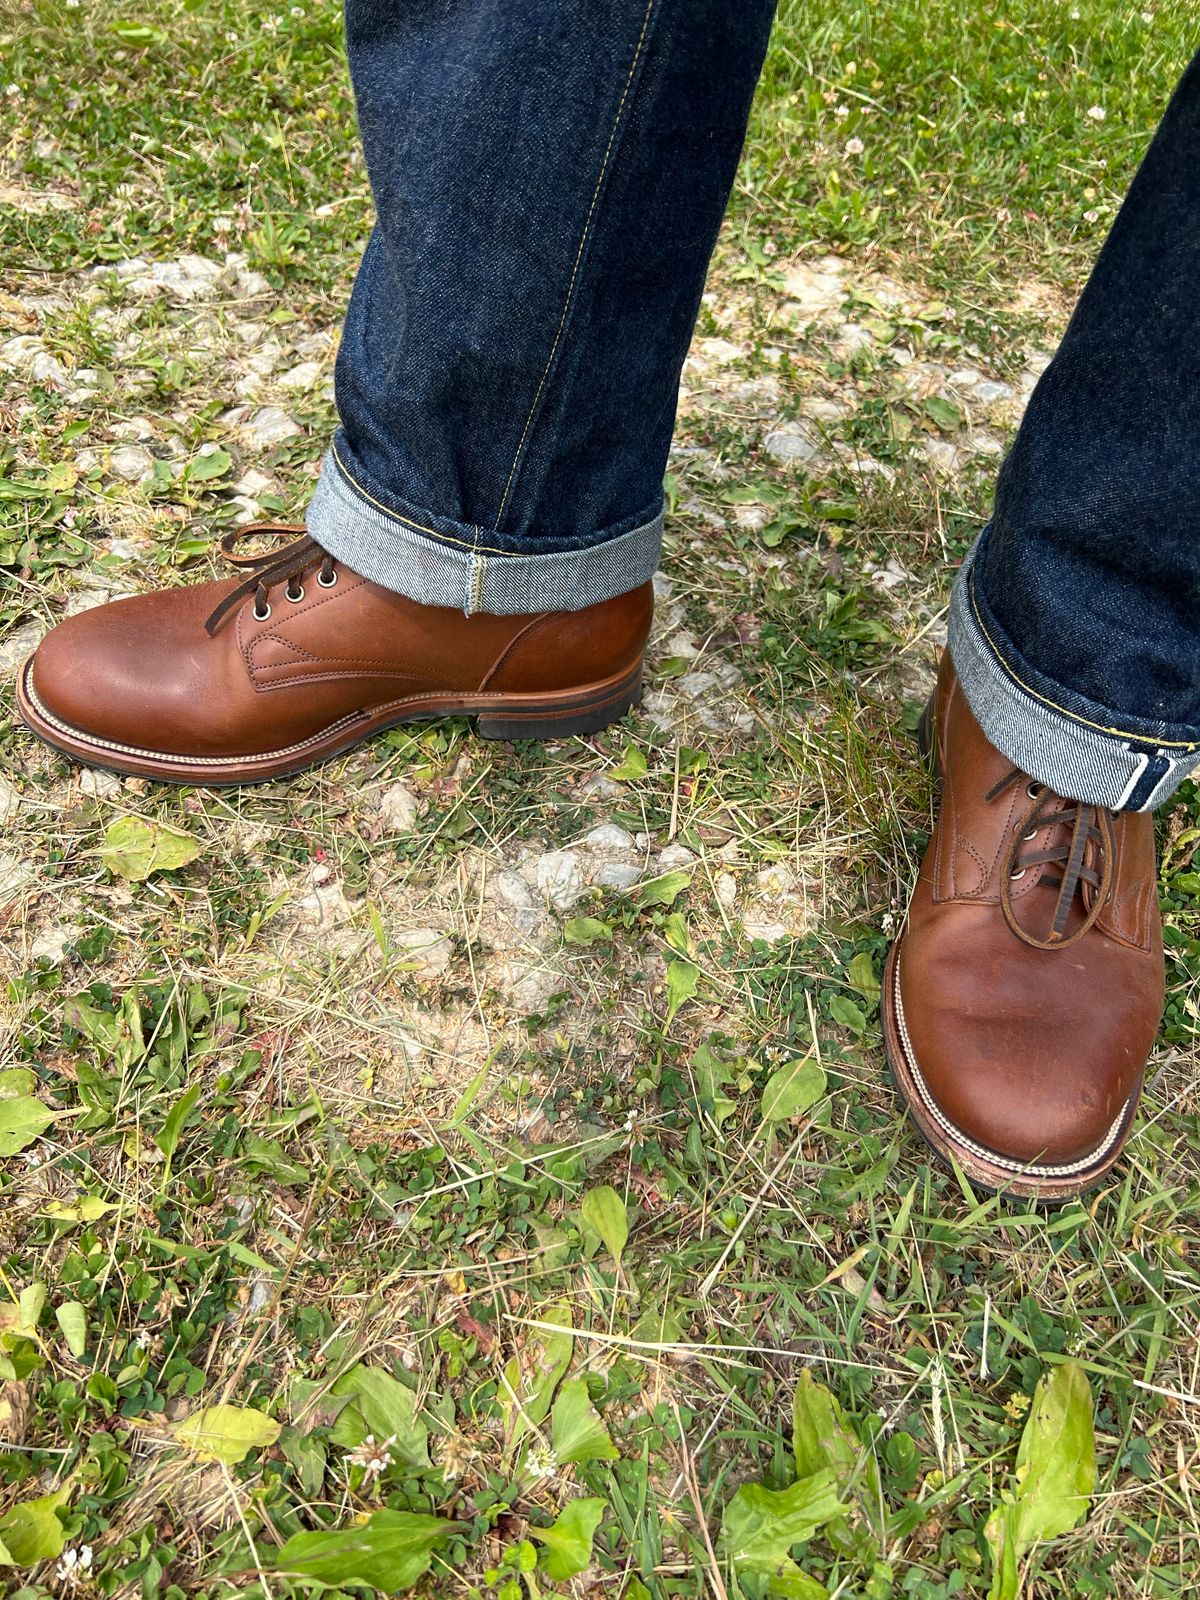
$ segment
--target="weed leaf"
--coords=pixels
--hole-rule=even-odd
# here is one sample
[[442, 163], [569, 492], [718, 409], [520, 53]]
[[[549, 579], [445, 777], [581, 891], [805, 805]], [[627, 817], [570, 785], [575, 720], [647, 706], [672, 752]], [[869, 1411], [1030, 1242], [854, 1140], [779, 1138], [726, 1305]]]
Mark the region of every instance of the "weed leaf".
[[586, 1382], [580, 1378], [564, 1383], [554, 1404], [552, 1414], [552, 1442], [554, 1454], [560, 1465], [576, 1464], [592, 1460], [611, 1460], [617, 1458], [618, 1452], [605, 1425], [591, 1404]]
[[0, 1564], [28, 1567], [61, 1554], [65, 1544], [65, 1533], [55, 1511], [68, 1499], [71, 1488], [67, 1486], [51, 1494], [16, 1505], [0, 1518]]
[[529, 1527], [529, 1535], [544, 1546], [537, 1564], [550, 1580], [559, 1583], [576, 1576], [586, 1568], [591, 1559], [594, 1534], [606, 1508], [606, 1501], [597, 1497], [584, 1497], [570, 1502], [551, 1526], [544, 1528]]
[[159, 1132], [155, 1137], [155, 1142], [168, 1160], [172, 1159], [177, 1148], [184, 1124], [198, 1101], [202, 1088], [201, 1082], [197, 1082], [187, 1089], [167, 1115]]
[[351, 1448], [358, 1447], [369, 1434], [377, 1440], [390, 1440], [392, 1457], [412, 1467], [429, 1468], [428, 1429], [420, 1419], [417, 1396], [407, 1386], [381, 1369], [359, 1364], [343, 1375], [333, 1386], [331, 1392], [334, 1397], [353, 1396], [352, 1402], [339, 1416], [330, 1436], [333, 1443]]
[[84, 1355], [87, 1343], [87, 1321], [85, 1307], [79, 1301], [70, 1301], [59, 1305], [55, 1311], [55, 1316], [72, 1356], [79, 1360]]
[[669, 1028], [681, 1005], [687, 1000], [695, 995], [700, 976], [699, 969], [691, 962], [684, 960], [674, 960], [668, 964], [667, 975], [668, 1010], [665, 1027]]
[[201, 844], [185, 831], [138, 817], [125, 817], [110, 825], [104, 835], [104, 846], [99, 853], [101, 862], [109, 871], [132, 881], [143, 881], [156, 871], [171, 871], [189, 863], [201, 853]]
[[251, 1450], [275, 1444], [280, 1432], [280, 1423], [253, 1409], [217, 1404], [200, 1410], [175, 1426], [173, 1431], [177, 1441], [204, 1459], [233, 1465], [241, 1462]]
[[802, 1573], [790, 1556], [791, 1548], [811, 1538], [820, 1528], [840, 1515], [843, 1510], [832, 1471], [827, 1468], [797, 1481], [786, 1489], [775, 1491], [758, 1484], [744, 1484], [725, 1508], [721, 1536], [725, 1552], [737, 1575], [751, 1575], [773, 1593], [801, 1600], [816, 1600], [825, 1590]]
[[410, 1588], [429, 1570], [433, 1550], [447, 1541], [457, 1523], [436, 1517], [402, 1511], [378, 1510], [360, 1525], [329, 1532], [307, 1532], [292, 1536], [278, 1552], [273, 1563], [275, 1571], [313, 1580], [339, 1589], [347, 1585], [373, 1587], [386, 1595]]
[[988, 1600], [1017, 1600], [1017, 1570], [1026, 1552], [1038, 1542], [1053, 1538], [1074, 1527], [1085, 1518], [1096, 1479], [1096, 1470], [1091, 1390], [1084, 1369], [1077, 1363], [1068, 1360], [1039, 1382], [1018, 1449], [1014, 1488], [988, 1518], [985, 1533], [993, 1554], [994, 1572]]
[[55, 1114], [40, 1101], [30, 1096], [21, 1095], [0, 1101], [0, 1156], [10, 1156], [22, 1150], [43, 1134], [55, 1119]]
[[602, 1185], [588, 1192], [580, 1205], [583, 1224], [599, 1237], [618, 1266], [628, 1238], [629, 1229], [627, 1209], [622, 1199], [610, 1185]]
[[826, 1076], [820, 1064], [809, 1056], [791, 1061], [775, 1071], [767, 1082], [762, 1095], [761, 1114], [764, 1122], [784, 1121], [803, 1112], [821, 1098], [826, 1089]]

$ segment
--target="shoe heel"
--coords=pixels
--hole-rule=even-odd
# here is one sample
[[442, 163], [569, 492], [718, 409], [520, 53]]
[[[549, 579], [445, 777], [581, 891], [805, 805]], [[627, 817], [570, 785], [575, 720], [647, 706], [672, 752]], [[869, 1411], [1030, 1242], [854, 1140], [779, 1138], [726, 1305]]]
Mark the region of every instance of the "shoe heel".
[[595, 733], [617, 721], [640, 702], [642, 694], [641, 672], [613, 696], [600, 703], [583, 704], [571, 709], [530, 710], [522, 714], [480, 714], [477, 719], [477, 731], [482, 738], [501, 741], [554, 739]]

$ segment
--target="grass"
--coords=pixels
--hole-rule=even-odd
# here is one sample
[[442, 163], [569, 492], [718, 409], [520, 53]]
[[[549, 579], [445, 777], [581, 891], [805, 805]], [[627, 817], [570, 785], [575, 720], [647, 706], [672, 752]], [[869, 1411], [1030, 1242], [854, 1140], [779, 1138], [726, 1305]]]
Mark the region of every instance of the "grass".
[[[839, 1597], [984, 1597], [992, 1580], [985, 1522], [1006, 1491], [1038, 1380], [1079, 1362], [1094, 1396], [1098, 1480], [1086, 1522], [1024, 1558], [1025, 1592], [1039, 1597], [1184, 1595], [1199, 1581], [1197, 1351], [1200, 1152], [1194, 1072], [1200, 966], [1195, 788], [1186, 784], [1160, 819], [1170, 996], [1143, 1112], [1121, 1173], [1087, 1201], [1045, 1214], [979, 1195], [928, 1162], [885, 1081], [875, 1005], [881, 962], [930, 826], [930, 794], [907, 735], [928, 686], [951, 572], [985, 516], [995, 461], [1192, 42], [1187, 8], [1018, 0], [998, 16], [961, 0], [784, 4], [688, 371], [670, 480], [669, 558], [646, 711], [603, 736], [554, 746], [484, 747], [458, 722], [387, 736], [318, 774], [247, 792], [178, 791], [76, 775], [14, 728], [4, 686], [0, 1105], [39, 1103], [42, 1131], [0, 1158], [0, 1538], [14, 1595], [302, 1594], [288, 1540], [390, 1511], [452, 1520], [419, 1592], [519, 1598], [557, 1592], [758, 1599], [765, 1580], [731, 1557], [732, 1502], [742, 1484], [790, 1485], [792, 1400], [810, 1373], [841, 1405], [823, 1448], [849, 1441], [848, 1515], [789, 1545], [807, 1579]], [[217, 536], [253, 502], [272, 514], [299, 511], [331, 424], [330, 343], [371, 214], [331, 2], [276, 9], [203, 0], [34, 4], [0, 10], [3, 75], [0, 340], [0, 648], [9, 669], [63, 607], [208, 572]], [[548, 909], [533, 880], [544, 852], [565, 849], [594, 878], [589, 828], [621, 826], [641, 882]], [[245, 262], [193, 300], [138, 295], [114, 263], [232, 250]], [[112, 851], [128, 820], [185, 834], [187, 862], [130, 881]], [[583, 1577], [555, 1579], [537, 1538], [562, 1514], [599, 1517]], [[299, 430], [274, 448], [248, 447], [241, 411], [285, 406]], [[187, 1433], [218, 1402], [261, 1430], [244, 1448]], [[821, 451], [806, 472], [766, 441], [800, 427]], [[377, 1475], [362, 1434], [396, 1438]], [[277, 379], [313, 359], [321, 375], [296, 389]], [[805, 312], [815, 269], [829, 291]]]

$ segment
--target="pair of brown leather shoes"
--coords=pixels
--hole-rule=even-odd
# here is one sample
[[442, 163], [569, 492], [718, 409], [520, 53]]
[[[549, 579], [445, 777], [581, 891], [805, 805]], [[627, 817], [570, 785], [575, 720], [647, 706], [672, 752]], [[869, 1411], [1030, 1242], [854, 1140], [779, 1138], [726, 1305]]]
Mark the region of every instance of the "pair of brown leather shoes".
[[[986, 741], [945, 658], [930, 729], [942, 778], [943, 806], [902, 933], [889, 958], [882, 997], [887, 1057], [913, 1119], [934, 1149], [982, 1185], [1048, 1200], [1075, 1195], [1099, 1181], [1115, 1162], [1129, 1131], [1162, 1006], [1163, 964], [1151, 819], [1144, 814], [1111, 814], [1052, 794], [1018, 771]], [[128, 774], [205, 784], [235, 784], [288, 774], [344, 751], [381, 729], [418, 718], [473, 713], [485, 738], [547, 737], [597, 731], [636, 703], [652, 613], [652, 586], [580, 610], [507, 618], [422, 606], [366, 581], [303, 536], [281, 552], [243, 556], [235, 534], [225, 548], [249, 576], [121, 600], [75, 616], [53, 630], [21, 671], [17, 700], [23, 718], [47, 743], [76, 760]]]

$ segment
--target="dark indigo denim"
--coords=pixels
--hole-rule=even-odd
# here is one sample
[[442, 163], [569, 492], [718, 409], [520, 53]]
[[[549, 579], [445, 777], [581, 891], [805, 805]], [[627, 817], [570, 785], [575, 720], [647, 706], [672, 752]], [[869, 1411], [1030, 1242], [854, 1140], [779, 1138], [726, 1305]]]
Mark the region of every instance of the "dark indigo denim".
[[993, 517], [975, 552], [973, 574], [958, 601], [963, 629], [973, 623], [988, 641], [1002, 669], [1042, 705], [1124, 745], [1130, 756], [1122, 805], [1157, 804], [1195, 762], [1200, 748], [1200, 59], [1197, 55], [1181, 81], [1096, 263], [1054, 360], [1041, 378], [999, 480]]
[[[348, 54], [377, 220], [351, 299], [335, 375], [341, 427], [326, 474], [340, 467], [341, 482], [326, 485], [314, 533], [335, 539], [347, 487], [373, 503], [382, 523], [405, 525], [458, 551], [536, 555], [584, 549], [643, 530], [656, 558], [664, 470], [674, 421], [678, 380], [737, 163], [774, 8], [772, 0], [346, 0]], [[571, 580], [619, 592], [646, 577], [631, 556], [601, 580], [583, 566]], [[512, 609], [538, 609], [536, 594], [513, 597]], [[593, 592], [570, 597], [575, 605], [606, 596]]]

